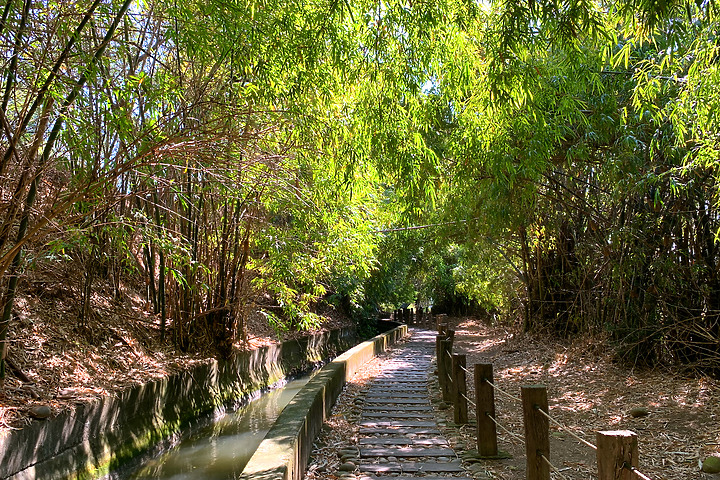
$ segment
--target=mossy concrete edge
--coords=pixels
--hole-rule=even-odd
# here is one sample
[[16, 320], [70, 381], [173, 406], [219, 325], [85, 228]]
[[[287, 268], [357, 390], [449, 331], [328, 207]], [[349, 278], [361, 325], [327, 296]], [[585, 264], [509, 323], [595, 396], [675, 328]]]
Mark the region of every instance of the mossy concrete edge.
[[352, 348], [321, 369], [310, 382], [305, 385], [285, 408], [247, 464], [241, 476], [241, 480], [302, 480], [304, 475], [312, 448], [312, 443], [322, 427], [347, 380], [351, 378], [362, 365], [407, 335], [408, 330], [406, 325], [400, 325]]
[[232, 401], [241, 399], [294, 373], [308, 369], [321, 360], [329, 358], [355, 344], [357, 340], [354, 330], [339, 330], [237, 354], [227, 361], [212, 360], [165, 378], [133, 387], [112, 396], [88, 403], [44, 421], [35, 421], [23, 428], [0, 436], [0, 479], [30, 480], [47, 478], [85, 480], [103, 475], [162, 440], [180, 431], [194, 419]]

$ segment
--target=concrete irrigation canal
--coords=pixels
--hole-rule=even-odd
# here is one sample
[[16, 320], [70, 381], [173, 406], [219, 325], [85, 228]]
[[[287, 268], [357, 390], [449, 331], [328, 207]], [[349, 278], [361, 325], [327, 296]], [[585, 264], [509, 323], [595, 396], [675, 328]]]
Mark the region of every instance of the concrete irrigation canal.
[[[261, 402], [250, 405], [206, 428], [205, 435], [188, 434], [188, 427], [203, 425], [197, 420], [223, 410], [223, 406], [273, 385], [297, 371], [302, 371], [350, 347], [357, 342], [352, 333], [338, 331], [240, 353], [228, 361], [203, 363], [173, 376], [128, 389], [115, 396], [84, 404], [46, 421], [36, 421], [25, 427], [0, 437], [0, 479], [26, 480], [47, 479], [142, 478], [237, 478], [262, 433], [278, 412], [282, 410], [261, 444], [249, 460], [242, 478], [301, 478], [313, 439], [322, 426], [345, 383], [365, 363], [405, 336], [408, 327], [390, 322], [379, 322], [387, 331], [346, 351], [320, 369], [303, 385], [296, 383], [285, 390], [268, 393]], [[161, 460], [150, 461], [143, 467], [129, 472], [127, 477], [117, 477], [138, 457], [163, 445], [174, 444], [177, 438], [184, 439], [176, 453], [170, 452]], [[192, 470], [210, 469], [199, 477], [187, 476]], [[189, 460], [197, 455], [198, 463], [194, 465]], [[252, 414], [257, 410], [263, 411], [261, 416]]]
[[[147, 386], [126, 399], [78, 411], [75, 417], [60, 418], [61, 425], [40, 425], [48, 431], [81, 428], [85, 433], [76, 439], [56, 433], [54, 437], [38, 435], [33, 442], [15, 450], [0, 450], [7, 462], [1, 463], [0, 478], [25, 479], [103, 478], [110, 479], [303, 480], [315, 439], [347, 381], [372, 359], [404, 339], [386, 358], [378, 359], [381, 372], [354, 402], [362, 407], [355, 425], [359, 434], [355, 447], [344, 452], [344, 469], [337, 475], [347, 479], [379, 480], [384, 479], [467, 480], [471, 477], [439, 429], [429, 400], [428, 380], [435, 336], [434, 332], [417, 329], [401, 325], [351, 348], [308, 377], [292, 381], [283, 388], [271, 391], [235, 411], [197, 417], [159, 442], [167, 448], [153, 447], [146, 442], [132, 444], [142, 435], [151, 438], [141, 427], [154, 425], [153, 416], [162, 413], [168, 418], [168, 407], [178, 417], [177, 403], [181, 399], [165, 393], [164, 403], [155, 399], [150, 410], [139, 409], [133, 399], [147, 391]], [[37, 462], [52, 444], [42, 444], [42, 438], [59, 438], [59, 443], [75, 441], [75, 446]], [[207, 376], [221, 367], [191, 372], [192, 382], [180, 382], [190, 394], [208, 384], [195, 385], [200, 378], [218, 378], [217, 374]], [[254, 372], [262, 362], [264, 371], [277, 371], [265, 379], [271, 379], [287, 369], [268, 361], [264, 353], [263, 361], [238, 370]], [[127, 453], [133, 445], [142, 460], [112, 457], [113, 450]], [[6, 470], [22, 461], [30, 464], [7, 475]], [[117, 436], [102, 437], [103, 428], [116, 428]], [[307, 359], [313, 355], [295, 349], [292, 356]], [[108, 425], [92, 421], [97, 417], [115, 419]], [[289, 354], [279, 350], [270, 354], [278, 359]], [[133, 419], [136, 425], [120, 423], [120, 419]], [[121, 432], [128, 432], [129, 440], [120, 438]], [[4, 447], [10, 446], [7, 439], [3, 439]]]
[[168, 480], [224, 480], [237, 478], [283, 409], [290, 401], [307, 383], [313, 375], [307, 375], [263, 394], [233, 412], [208, 417], [192, 428], [177, 444], [157, 455], [143, 458], [139, 465], [130, 466], [108, 476], [106, 480], [140, 480], [145, 479]]

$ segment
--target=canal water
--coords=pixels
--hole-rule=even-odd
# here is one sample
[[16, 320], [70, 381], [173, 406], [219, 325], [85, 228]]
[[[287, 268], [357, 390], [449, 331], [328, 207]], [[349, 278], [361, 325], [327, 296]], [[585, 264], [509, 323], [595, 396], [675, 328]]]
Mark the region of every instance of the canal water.
[[229, 480], [238, 478], [252, 455], [282, 410], [302, 387], [309, 381], [312, 375], [289, 381], [284, 386], [266, 392], [234, 411], [216, 415], [201, 422], [171, 448], [163, 449], [159, 455], [144, 459], [141, 465], [125, 469], [110, 475], [105, 479], [122, 480], [156, 479], [167, 480]]

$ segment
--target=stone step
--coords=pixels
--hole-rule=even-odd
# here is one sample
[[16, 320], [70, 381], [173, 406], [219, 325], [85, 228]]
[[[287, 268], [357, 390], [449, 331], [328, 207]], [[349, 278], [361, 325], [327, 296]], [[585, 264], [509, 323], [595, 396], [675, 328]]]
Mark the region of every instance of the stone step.
[[427, 438], [392, 437], [370, 437], [359, 439], [359, 445], [363, 446], [392, 445], [400, 446], [409, 445], [425, 445], [429, 446], [440, 445], [448, 445], [447, 440], [441, 437]]
[[405, 390], [409, 389], [413, 389], [425, 391], [427, 388], [428, 383], [426, 381], [418, 382], [403, 382], [399, 381], [395, 382], [389, 382], [385, 382], [375, 383], [370, 386], [370, 390], [395, 389], [401, 389]]
[[374, 405], [400, 405], [404, 404], [423, 405], [430, 405], [429, 399], [425, 396], [414, 395], [412, 396], [400, 396], [392, 394], [388, 394], [384, 396], [377, 396], [367, 397], [364, 403], [357, 406]]
[[367, 411], [363, 411], [361, 418], [366, 419], [364, 418], [373, 419], [379, 418], [398, 419], [415, 419], [419, 420], [423, 419], [434, 420], [434, 415], [428, 413], [418, 412], [389, 412]]
[[412, 411], [424, 412], [425, 411], [432, 411], [432, 407], [428, 405], [414, 404], [402, 405], [404, 406], [400, 407], [395, 403], [390, 403], [386, 404], [378, 404], [364, 405], [363, 408], [364, 411], [388, 411], [395, 412], [399, 408], [407, 412]]
[[370, 389], [383, 388], [394, 388], [398, 387], [409, 388], [417, 388], [426, 389], [428, 384], [428, 380], [426, 379], [414, 381], [400, 380], [392, 380], [388, 379], [377, 382], [370, 383]]
[[358, 476], [357, 480], [420, 480], [418, 479], [425, 480], [474, 480], [469, 477], [443, 476], [424, 476], [420, 477], [416, 476], [383, 476], [371, 475], [369, 476], [363, 475], [359, 477]]
[[427, 396], [427, 385], [426, 383], [414, 385], [410, 385], [406, 383], [396, 383], [394, 384], [389, 383], [382, 385], [375, 385], [369, 389], [370, 392], [404, 392], [422, 394]]
[[416, 398], [420, 397], [427, 398], [427, 394], [425, 392], [425, 386], [421, 389], [417, 388], [385, 388], [374, 390], [367, 396], [375, 396], [384, 395], [388, 397], [412, 398]]
[[372, 383], [387, 382], [397, 382], [418, 383], [427, 381], [427, 375], [411, 375], [397, 374], [399, 375], [394, 375], [378, 376], [373, 379]]
[[361, 428], [380, 428], [397, 427], [401, 428], [406, 427], [435, 427], [436, 425], [435, 421], [407, 420], [391, 420], [387, 421], [362, 421], [358, 423]]
[[463, 472], [464, 470], [459, 460], [448, 462], [403, 462], [381, 463], [362, 463], [358, 466], [359, 472], [384, 473], [402, 473], [439, 472], [451, 473], [458, 472]]
[[365, 397], [366, 399], [383, 398], [395, 398], [399, 396], [403, 399], [428, 399], [428, 394], [406, 392], [401, 395], [396, 391], [378, 391], [376, 392], [369, 392]]
[[359, 428], [359, 433], [365, 435], [439, 435], [442, 433], [435, 427], [397, 427], [391, 428], [369, 427]]
[[413, 392], [422, 393], [423, 395], [427, 395], [427, 383], [409, 384], [411, 383], [385, 383], [381, 384], [376, 384], [371, 386], [369, 392], [385, 392], [390, 391]]
[[372, 389], [379, 388], [398, 387], [398, 386], [406, 388], [412, 387], [419, 388], [425, 388], [428, 383], [427, 379], [424, 379], [415, 381], [399, 380], [401, 379], [393, 380], [389, 379], [385, 380], [373, 382], [370, 385]]
[[388, 457], [392, 456], [397, 457], [449, 457], [453, 460], [456, 456], [452, 449], [448, 448], [414, 447], [365, 447], [360, 449], [360, 454], [361, 458], [378, 457]]
[[370, 405], [430, 405], [428, 398], [425, 396], [410, 397], [398, 398], [394, 396], [374, 396], [370, 397], [366, 397], [364, 404], [365, 406]]

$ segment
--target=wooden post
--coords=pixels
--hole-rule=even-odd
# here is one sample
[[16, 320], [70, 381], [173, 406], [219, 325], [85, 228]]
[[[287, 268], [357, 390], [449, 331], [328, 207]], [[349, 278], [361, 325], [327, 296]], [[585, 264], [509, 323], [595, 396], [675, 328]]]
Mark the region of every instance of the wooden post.
[[447, 378], [446, 379], [445, 364], [442, 360], [444, 352], [442, 351], [443, 346], [442, 342], [446, 339], [444, 336], [440, 334], [436, 336], [436, 364], [439, 384], [441, 392], [444, 392]]
[[468, 403], [466, 398], [467, 394], [467, 388], [465, 371], [466, 361], [466, 355], [462, 354], [453, 354], [452, 359], [452, 394], [454, 398], [454, 422], [457, 424], [464, 424], [468, 423]]
[[447, 336], [448, 326], [448, 324], [446, 323], [439, 323], [438, 326], [438, 332], [440, 335]]
[[452, 374], [452, 357], [454, 345], [454, 330], [448, 329], [446, 339], [446, 352], [445, 359], [447, 363], [446, 366], [446, 371], [450, 374], [450, 379], [448, 385], [448, 396], [450, 401], [454, 401], [453, 392], [453, 386], [455, 379]]
[[478, 453], [482, 457], [496, 457], [498, 453], [496, 424], [491, 419], [495, 419], [494, 388], [488, 383], [488, 381], [494, 384], [492, 364], [476, 364], [474, 368], [474, 381], [476, 396], [477, 444]]
[[443, 401], [450, 402], [453, 400], [451, 393], [452, 385], [452, 381], [450, 376], [452, 371], [450, 355], [452, 351], [452, 341], [445, 339], [440, 341], [441, 347], [440, 346], [441, 353], [440, 362], [443, 363], [443, 372], [444, 382], [442, 392]]
[[638, 467], [638, 447], [637, 436], [633, 431], [621, 430], [619, 431], [600, 431], [596, 433], [598, 480], [635, 480], [635, 476], [630, 467]]
[[423, 307], [417, 307], [416, 310], [416, 320], [418, 324], [422, 324], [423, 318], [423, 313], [424, 315], [423, 309], [424, 311]]
[[547, 388], [543, 385], [521, 386], [521, 394], [523, 406], [523, 414], [525, 430], [526, 456], [526, 480], [550, 480], [550, 471], [548, 463], [542, 459], [543, 455], [549, 462], [550, 458], [549, 445], [549, 420], [537, 411], [541, 410], [548, 414]]

